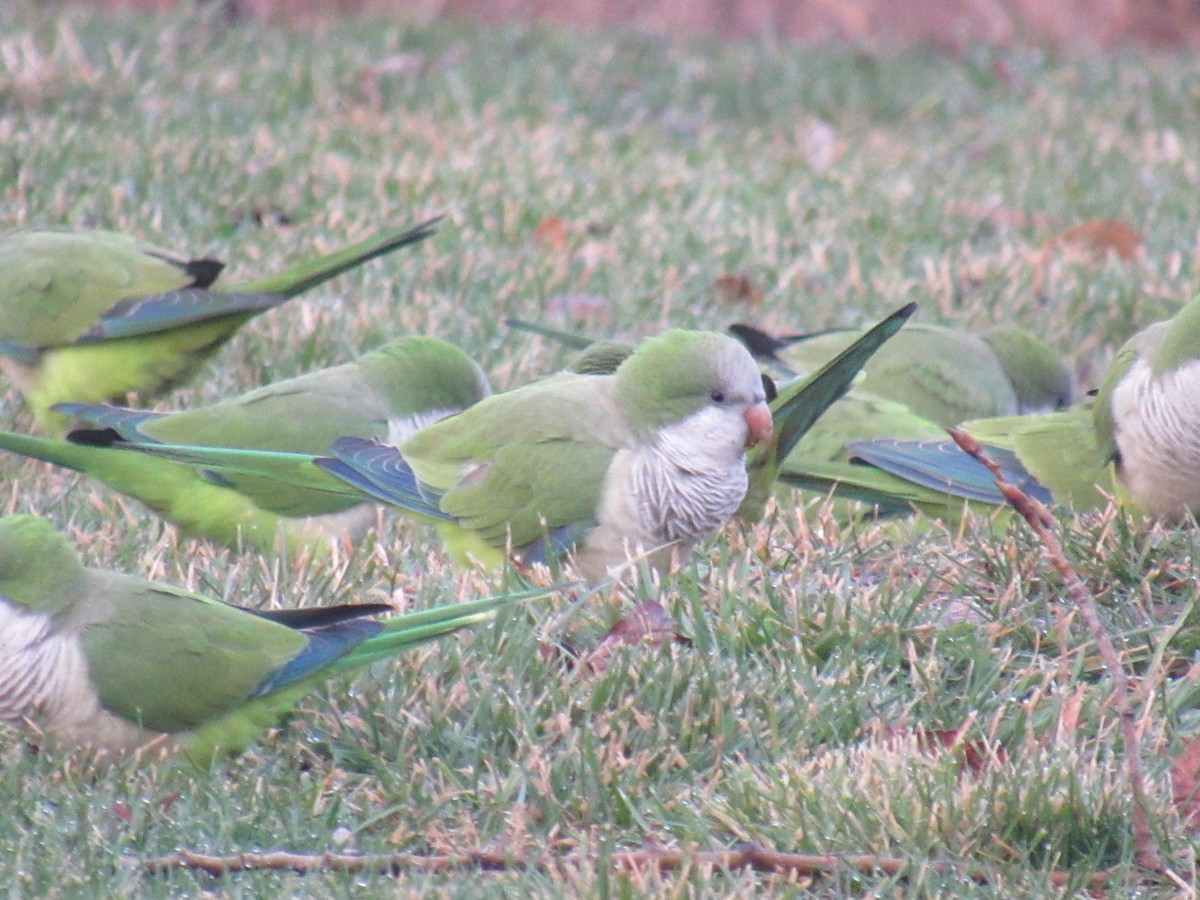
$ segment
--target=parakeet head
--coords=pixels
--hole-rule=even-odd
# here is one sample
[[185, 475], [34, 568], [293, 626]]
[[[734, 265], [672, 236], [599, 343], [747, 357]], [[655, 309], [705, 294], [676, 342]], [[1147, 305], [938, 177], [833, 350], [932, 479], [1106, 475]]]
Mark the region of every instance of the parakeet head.
[[673, 330], [644, 341], [616, 371], [616, 394], [630, 425], [640, 436], [651, 437], [661, 429], [698, 417], [730, 442], [739, 442], [743, 450], [769, 439], [772, 429], [772, 421], [760, 372], [751, 354], [735, 339], [715, 332]]
[[360, 359], [358, 365], [386, 399], [393, 412], [425, 412], [435, 410], [456, 411], [467, 408], [490, 394], [490, 385], [481, 368], [461, 349], [441, 339], [422, 335], [409, 335], [392, 341]]
[[71, 601], [84, 574], [84, 568], [76, 553], [63, 536], [46, 520], [33, 515], [17, 515], [0, 519], [0, 597], [27, 610], [54, 613]]
[[981, 336], [995, 354], [1017, 397], [1019, 413], [1024, 414], [1065, 409], [1074, 402], [1076, 387], [1073, 374], [1060, 357], [1046, 344], [1023, 329], [1001, 326], [986, 331]]

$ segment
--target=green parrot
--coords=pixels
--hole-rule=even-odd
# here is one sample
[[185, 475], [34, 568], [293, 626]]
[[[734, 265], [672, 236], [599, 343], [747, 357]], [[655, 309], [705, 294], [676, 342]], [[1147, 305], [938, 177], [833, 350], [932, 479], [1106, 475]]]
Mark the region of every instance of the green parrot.
[[205, 446], [266, 449], [313, 454], [327, 453], [334, 439], [348, 435], [400, 442], [427, 425], [469, 406], [489, 394], [487, 379], [476, 363], [455, 346], [428, 336], [407, 336], [393, 341], [353, 362], [286, 380], [195, 410], [167, 413], [76, 403], [56, 404], [54, 412], [83, 425], [70, 432], [67, 441], [0, 431], [0, 448], [82, 472], [140, 501], [187, 532], [236, 547], [240, 542], [270, 554], [280, 539], [291, 554], [328, 548], [331, 540], [356, 539], [374, 522], [374, 506], [361, 497], [309, 489], [275, 480], [242, 475], [218, 475], [132, 451], [131, 447], [147, 443], [195, 444]]
[[528, 563], [570, 551], [577, 569], [589, 582], [598, 582], [632, 553], [651, 553], [651, 565], [662, 565], [676, 548], [683, 553], [721, 527], [739, 507], [747, 490], [746, 451], [770, 438], [773, 425], [763, 382], [752, 356], [732, 338], [711, 332], [673, 330], [641, 343], [609, 376], [562, 373], [488, 399], [411, 437], [396, 448], [347, 437], [333, 443], [332, 459], [316, 461], [318, 466], [398, 507], [437, 522], [452, 552], [460, 559], [473, 556], [486, 565], [500, 564], [509, 545]]
[[[759, 376], [763, 389], [754, 395], [770, 402], [772, 424], [758, 437], [751, 422], [747, 446], [753, 445], [736, 470], [720, 477], [739, 486], [737, 504], [701, 516], [696, 503], [712, 495], [696, 457], [672, 450], [701, 443], [707, 436], [688, 421], [693, 417], [705, 430], [714, 412], [707, 406], [679, 422], [655, 421], [650, 444], [636, 438], [615, 454], [596, 447], [595, 475], [581, 480], [582, 469], [567, 462], [560, 476], [552, 457], [529, 468], [529, 460], [546, 451], [513, 432], [513, 446], [487, 446], [487, 438], [496, 429], [486, 407], [500, 406], [499, 397], [420, 433], [397, 449], [358, 439], [341, 439], [333, 444], [334, 459], [317, 460], [317, 465], [384, 501], [443, 523], [443, 532], [465, 529], [487, 546], [470, 548], [482, 558], [511, 544], [524, 552], [524, 560], [543, 558], [542, 521], [549, 530], [549, 549], [556, 554], [572, 548], [581, 573], [592, 582], [626, 558], [626, 547], [690, 546], [713, 532], [734, 514], [753, 522], [761, 518], [781, 461], [823, 412], [846, 391], [864, 362], [903, 325], [916, 306], [910, 304], [878, 325], [811, 378], [797, 381], [773, 398], [773, 384]], [[673, 336], [697, 333], [670, 332], [639, 345], [611, 376], [590, 375], [605, 392], [610, 378], [619, 403], [624, 385], [670, 366], [658, 358]], [[613, 342], [601, 342], [586, 349], [574, 365], [589, 372], [596, 359], [616, 356]], [[631, 467], [624, 465], [623, 452], [630, 452]], [[750, 386], [754, 378], [747, 369], [743, 379]], [[756, 407], [744, 413], [748, 422]], [[663, 374], [663, 387], [672, 382]]]
[[223, 263], [210, 259], [186, 259], [123, 234], [101, 231], [58, 232], [21, 231], [0, 239], [0, 368], [24, 396], [38, 422], [51, 435], [62, 437], [71, 421], [50, 409], [59, 402], [124, 402], [133, 391], [143, 402], [189, 379], [243, 323], [297, 295], [371, 259], [432, 235], [437, 217], [414, 227], [384, 230], [362, 242], [293, 267], [277, 275], [231, 287], [220, 282]]
[[139, 445], [138, 450], [226, 476], [257, 475], [309, 488], [380, 500], [438, 527], [456, 560], [501, 565], [510, 546], [526, 564], [569, 552], [586, 579], [597, 583], [632, 550], [650, 551], [652, 564], [662, 564], [672, 547], [687, 548], [718, 528], [737, 511], [750, 518], [760, 517], [766, 494], [756, 486], [771, 478], [781, 454], [846, 389], [870, 354], [902, 325], [916, 307], [909, 304], [806, 382], [796, 382], [767, 407], [768, 387], [746, 349], [728, 337], [710, 332], [671, 331], [631, 349], [610, 343], [599, 345], [574, 362], [577, 368], [488, 399], [421, 432], [396, 447], [351, 437], [335, 440], [331, 456], [154, 444]]
[[[948, 327], [918, 323], [910, 325], [867, 363], [855, 388], [905, 405], [915, 414], [947, 427], [969, 419], [1066, 409], [1075, 397], [1074, 375], [1046, 344], [1021, 329], [1010, 327], [996, 327], [978, 335]], [[863, 333], [859, 328], [775, 337], [748, 325], [736, 324], [729, 328], [761, 360], [793, 373], [812, 371]]]
[[[930, 420], [899, 403], [858, 388], [847, 389], [860, 369], [880, 345], [896, 332], [917, 307], [910, 304], [861, 336], [841, 353], [851, 355], [846, 361], [840, 355], [825, 363], [820, 372], [844, 376], [827, 383], [836, 390], [826, 403], [809, 394], [804, 378], [795, 378], [783, 387], [771, 408], [776, 424], [773, 442], [760, 448], [748, 463], [752, 479], [738, 516], [752, 522], [761, 517], [768, 498], [780, 484], [826, 494], [838, 486], [838, 493], [886, 506], [886, 512], [911, 512], [909, 500], [880, 496], [866, 485], [861, 492], [853, 492], [845, 476], [861, 474], [864, 470], [850, 464], [846, 443], [883, 436], [938, 439], [946, 437], [946, 428], [939, 422]], [[558, 341], [581, 351], [570, 367], [577, 371], [601, 371], [624, 345], [613, 341], [592, 341], [588, 337], [510, 318], [505, 324]], [[763, 339], [750, 334], [751, 351], [762, 357]], [[747, 336], [745, 329], [733, 329], [740, 339]], [[808, 412], [817, 413], [809, 419], [799, 419]], [[938, 497], [938, 509], [947, 504]]]
[[369, 604], [268, 611], [247, 610], [161, 583], [84, 566], [67, 540], [44, 519], [26, 514], [0, 519], [0, 720], [15, 725], [32, 724], [57, 744], [125, 752], [156, 742], [184, 753], [198, 766], [207, 767], [219, 756], [240, 753], [325, 680], [470, 625], [488, 621], [504, 606], [552, 592], [550, 587], [377, 619], [368, 618], [393, 611], [387, 604]]
[[[1153, 324], [1130, 338], [1118, 352], [1091, 402], [1056, 413], [987, 419], [963, 423], [963, 429], [977, 438], [1006, 474], [1007, 479], [1042, 501], [1082, 510], [1103, 506], [1110, 499], [1168, 523], [1200, 514], [1200, 350], [1195, 337], [1200, 331], [1200, 300], [1197, 296], [1169, 320]], [[846, 450], [854, 462], [835, 475], [835, 480], [865, 499], [909, 502], [922, 510], [936, 512], [967, 502], [996, 506], [1004, 503], [987, 470], [946, 438], [927, 440], [880, 439], [851, 442]]]

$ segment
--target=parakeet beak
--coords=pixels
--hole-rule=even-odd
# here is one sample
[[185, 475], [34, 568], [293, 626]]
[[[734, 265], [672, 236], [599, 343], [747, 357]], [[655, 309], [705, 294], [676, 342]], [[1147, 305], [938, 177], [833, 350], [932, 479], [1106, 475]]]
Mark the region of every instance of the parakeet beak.
[[766, 441], [771, 437], [773, 430], [773, 423], [770, 409], [766, 403], [760, 402], [746, 410], [744, 417], [747, 427], [746, 449], [750, 448]]

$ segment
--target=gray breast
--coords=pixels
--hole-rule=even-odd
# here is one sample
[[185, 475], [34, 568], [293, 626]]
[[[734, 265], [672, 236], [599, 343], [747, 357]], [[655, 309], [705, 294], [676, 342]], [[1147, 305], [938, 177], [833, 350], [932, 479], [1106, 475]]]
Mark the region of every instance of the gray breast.
[[746, 466], [739, 460], [737, 464], [719, 469], [693, 470], [680, 467], [662, 454], [646, 454], [635, 467], [634, 480], [637, 497], [637, 508], [644, 530], [658, 543], [680, 542], [688, 545], [708, 537], [725, 524], [737, 509], [744, 497], [747, 487]]

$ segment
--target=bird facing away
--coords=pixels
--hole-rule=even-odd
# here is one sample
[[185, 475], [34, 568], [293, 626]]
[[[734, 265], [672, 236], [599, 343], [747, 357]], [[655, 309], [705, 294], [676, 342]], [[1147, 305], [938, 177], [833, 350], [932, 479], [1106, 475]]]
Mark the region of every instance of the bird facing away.
[[[918, 323], [910, 325], [870, 360], [854, 387], [876, 397], [904, 404], [912, 413], [947, 428], [969, 419], [1050, 411], [1065, 408], [1073, 402], [1075, 390], [1073, 374], [1050, 347], [1024, 330], [1013, 327], [997, 327], [978, 334], [943, 326]], [[775, 337], [748, 325], [732, 325], [729, 330], [747, 345], [760, 361], [776, 365], [790, 372], [811, 372], [863, 333], [859, 328]]]
[[381, 603], [272, 611], [250, 611], [160, 583], [85, 566], [63, 536], [39, 516], [19, 515], [0, 520], [0, 721], [36, 727], [58, 745], [126, 752], [154, 742], [182, 751], [198, 766], [207, 767], [219, 756], [240, 753], [322, 682], [461, 628], [490, 620], [501, 607], [551, 592], [540, 589], [376, 619], [392, 609]]
[[[1200, 363], [1196, 334], [1200, 332], [1200, 298], [1195, 298], [1168, 321], [1153, 324], [1130, 338], [1116, 355], [1092, 401], [1058, 413], [979, 420], [963, 426], [1001, 466], [1009, 480], [1040, 499], [1082, 510], [1103, 506], [1110, 496], [1140, 512], [1169, 522], [1200, 514]], [[929, 511], [945, 510], [947, 499], [997, 505], [1005, 503], [986, 469], [948, 440], [876, 440], [851, 443], [850, 454], [861, 463], [847, 478], [884, 497], [907, 494], [920, 496], [919, 508]]]
[[224, 264], [211, 259], [187, 259], [121, 234], [102, 231], [21, 231], [0, 239], [0, 367], [26, 400], [39, 424], [50, 434], [62, 437], [71, 422], [50, 409], [59, 402], [124, 402], [135, 392], [142, 403], [189, 379], [241, 325], [253, 317], [362, 263], [429, 236], [437, 218], [413, 227], [384, 230], [345, 249], [297, 264], [279, 274], [236, 286], [225, 286], [220, 278]]
[[407, 336], [395, 340], [355, 361], [268, 385], [241, 396], [196, 409], [170, 413], [138, 411], [104, 405], [58, 404], [54, 412], [78, 424], [66, 441], [0, 431], [0, 448], [80, 471], [145, 504], [187, 532], [236, 547], [239, 543], [269, 554], [282, 545], [291, 553], [327, 549], [331, 541], [358, 538], [374, 520], [373, 505], [365, 499], [244, 475], [218, 475], [136, 452], [130, 448], [151, 442], [325, 454], [335, 439], [346, 435], [400, 442], [435, 421], [470, 406], [490, 392], [486, 378], [476, 363], [455, 346], [428, 336]]

